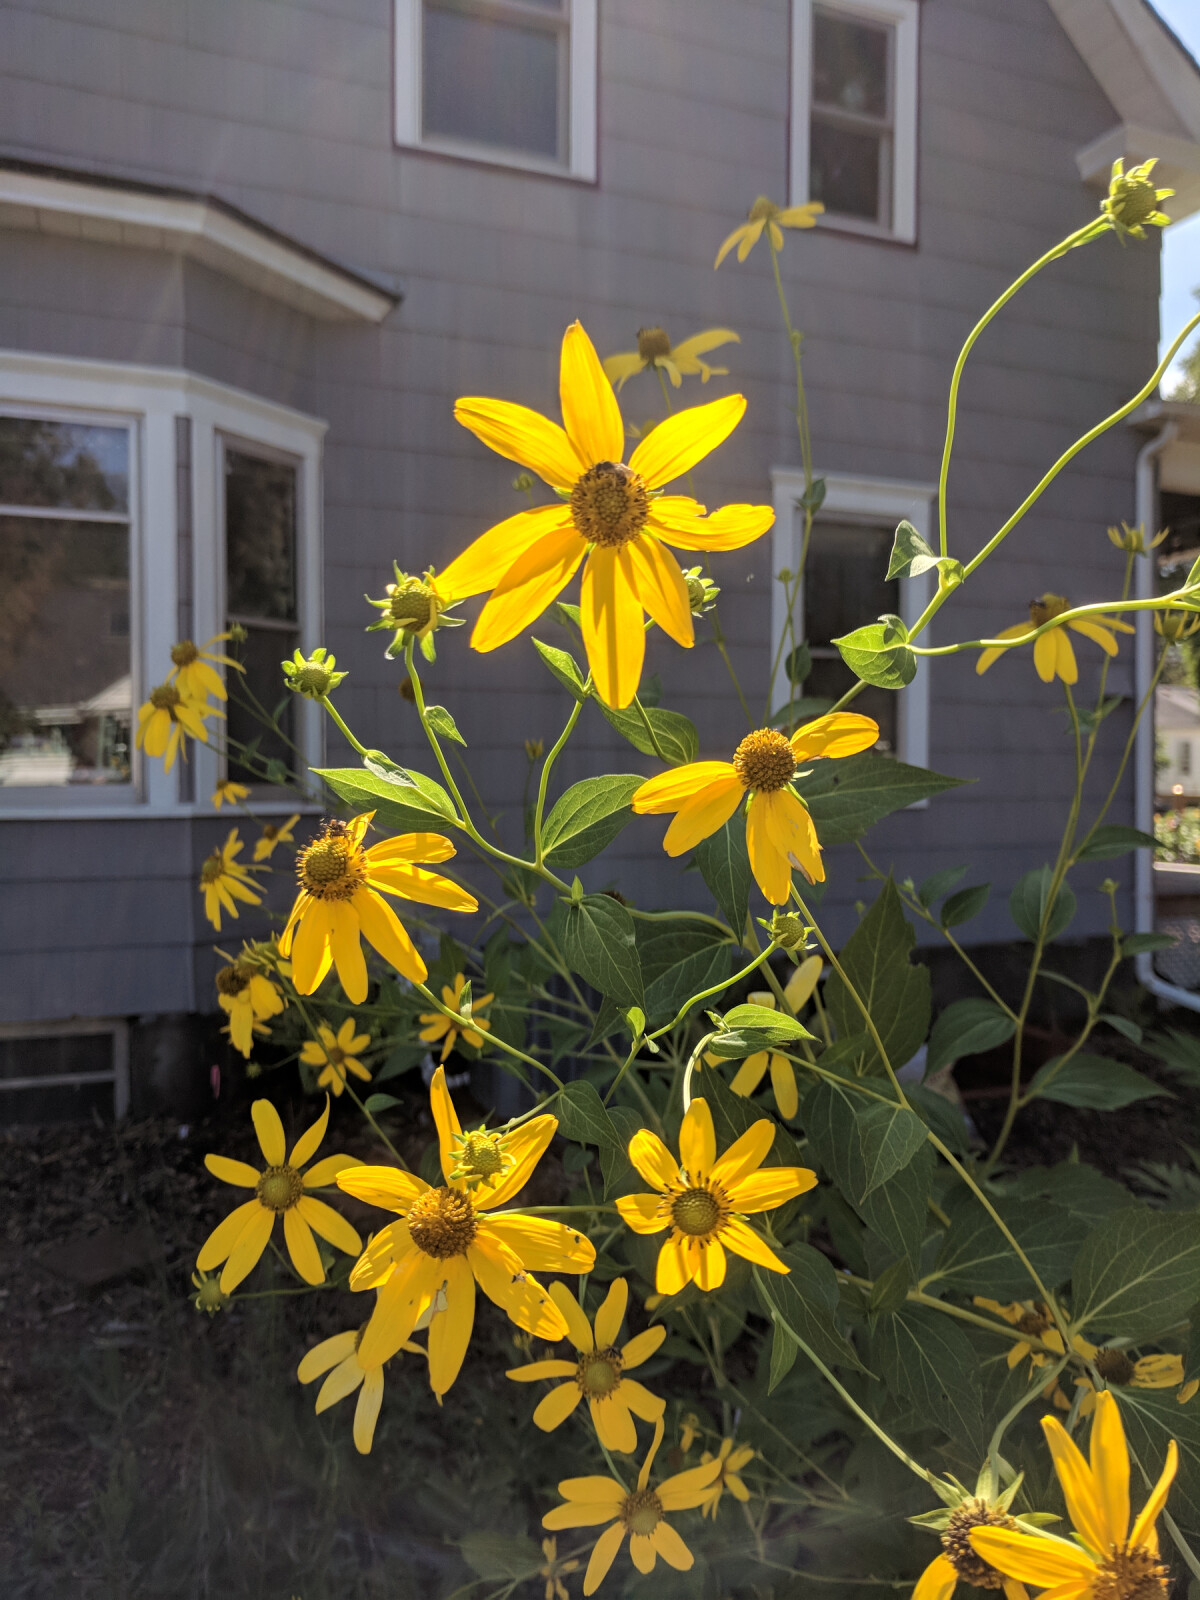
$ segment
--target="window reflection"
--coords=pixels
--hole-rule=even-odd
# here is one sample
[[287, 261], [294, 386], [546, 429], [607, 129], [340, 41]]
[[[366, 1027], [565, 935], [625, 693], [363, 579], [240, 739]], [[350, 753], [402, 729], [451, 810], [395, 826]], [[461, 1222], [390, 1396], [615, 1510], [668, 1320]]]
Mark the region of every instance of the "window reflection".
[[[804, 696], [834, 704], [857, 680], [832, 641], [862, 626], [864, 619], [899, 612], [899, 582], [885, 580], [893, 534], [890, 528], [824, 518], [814, 524], [804, 574], [804, 635], [812, 656], [812, 670], [802, 690]], [[851, 709], [875, 719], [881, 729], [877, 749], [894, 754], [897, 744], [897, 696], [891, 692], [869, 686], [858, 695]]]

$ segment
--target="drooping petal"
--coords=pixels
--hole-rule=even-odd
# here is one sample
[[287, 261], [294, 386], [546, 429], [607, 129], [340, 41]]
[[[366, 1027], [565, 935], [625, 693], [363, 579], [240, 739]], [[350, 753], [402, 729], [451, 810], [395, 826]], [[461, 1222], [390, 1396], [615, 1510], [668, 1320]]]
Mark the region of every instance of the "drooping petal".
[[799, 799], [788, 790], [784, 789], [766, 797], [770, 803], [766, 813], [767, 828], [778, 849], [785, 854], [791, 865], [798, 867], [811, 882], [823, 882], [825, 875], [817, 832], [809, 812]]
[[595, 1261], [595, 1248], [585, 1234], [568, 1225], [549, 1218], [508, 1213], [497, 1215], [480, 1214], [480, 1227], [486, 1215], [486, 1232], [504, 1243], [527, 1269], [537, 1272], [579, 1273], [589, 1271]]
[[1053, 629], [1040, 635], [1034, 642], [1034, 664], [1039, 677], [1045, 683], [1053, 682], [1058, 658], [1057, 639], [1060, 630]]
[[1097, 643], [1109, 656], [1114, 657], [1118, 654], [1119, 646], [1111, 631], [1113, 624], [1112, 619], [1108, 619], [1106, 624], [1101, 624], [1098, 620], [1085, 618], [1072, 621], [1067, 625], [1075, 631]]
[[693, 1277], [693, 1262], [686, 1247], [687, 1241], [685, 1236], [673, 1234], [663, 1244], [659, 1253], [656, 1270], [656, 1292], [661, 1295], [672, 1295], [678, 1293]]
[[364, 1377], [364, 1370], [353, 1357], [353, 1349], [349, 1358], [343, 1360], [327, 1377], [318, 1394], [314, 1411], [320, 1414], [358, 1388]]
[[519, 1382], [530, 1382], [573, 1377], [577, 1369], [577, 1362], [557, 1359], [547, 1359], [526, 1364], [506, 1371], [506, 1377]]
[[559, 1492], [567, 1501], [576, 1503], [618, 1505], [625, 1498], [626, 1490], [615, 1479], [598, 1475], [588, 1475], [561, 1481], [558, 1486]]
[[823, 968], [823, 962], [821, 956], [813, 955], [802, 960], [789, 979], [784, 990], [785, 998], [793, 1011], [798, 1013], [811, 997], [814, 992]]
[[788, 901], [791, 884], [791, 865], [785, 853], [780, 850], [775, 841], [768, 820], [772, 802], [778, 801], [778, 793], [757, 792], [753, 796], [748, 807], [746, 833], [748, 852], [753, 876], [766, 899], [774, 905], [784, 905]]
[[570, 489], [585, 469], [567, 434], [560, 426], [527, 407], [506, 401], [474, 396], [459, 398], [454, 407], [455, 419], [495, 452], [530, 469], [556, 489]]
[[647, 1329], [631, 1338], [621, 1349], [622, 1366], [624, 1371], [632, 1370], [641, 1365], [655, 1353], [665, 1339], [667, 1331], [664, 1325], [660, 1324]]
[[954, 1593], [958, 1579], [957, 1570], [945, 1555], [938, 1555], [922, 1572], [913, 1591], [912, 1600], [949, 1600]]
[[808, 1169], [796, 1167], [773, 1167], [751, 1172], [734, 1183], [725, 1185], [733, 1209], [740, 1214], [752, 1214], [776, 1208], [813, 1188], [817, 1182], [816, 1174]]
[[769, 1270], [786, 1274], [789, 1270], [770, 1247], [744, 1222], [736, 1217], [730, 1217], [721, 1227], [719, 1237], [725, 1247], [746, 1259]]
[[642, 534], [631, 541], [627, 548], [637, 597], [647, 613], [666, 634], [683, 647], [691, 647], [694, 642], [694, 629], [687, 583], [677, 561], [657, 540]]
[[302, 1195], [296, 1203], [296, 1211], [315, 1232], [346, 1254], [357, 1255], [362, 1251], [362, 1241], [356, 1230], [341, 1214], [324, 1202], [310, 1195]]
[[729, 1191], [747, 1175], [759, 1168], [771, 1149], [775, 1133], [775, 1124], [768, 1118], [760, 1118], [722, 1154], [713, 1167], [712, 1179]]
[[612, 1451], [631, 1455], [637, 1448], [637, 1433], [630, 1411], [623, 1397], [626, 1386], [623, 1382], [614, 1393], [599, 1399], [589, 1397], [589, 1410], [593, 1425], [602, 1445]]
[[272, 1103], [265, 1099], [258, 1099], [252, 1103], [251, 1112], [253, 1122], [263, 1156], [269, 1166], [283, 1166], [286, 1158], [286, 1143], [282, 1123]]
[[665, 509], [661, 500], [652, 503], [646, 527], [665, 542], [679, 548], [702, 551], [729, 551], [744, 547], [758, 539], [772, 527], [776, 516], [772, 507], [749, 504], [731, 504], [719, 508], [705, 518], [688, 517]]
[[607, 376], [619, 395], [626, 381], [644, 369], [647, 364], [637, 350], [625, 352], [618, 352], [604, 359], [602, 365]]
[[1096, 1398], [1089, 1445], [1090, 1465], [1109, 1540], [1112, 1544], [1123, 1545], [1127, 1537], [1130, 1513], [1129, 1483], [1130, 1473], [1129, 1455], [1117, 1402], [1109, 1391], [1101, 1391]]
[[871, 718], [851, 713], [836, 713], [827, 715], [801, 726], [791, 737], [790, 742], [797, 760], [802, 763], [815, 757], [836, 758], [846, 757], [871, 748], [879, 739], [879, 725]]
[[204, 1163], [208, 1171], [221, 1180], [232, 1185], [247, 1188], [255, 1188], [261, 1174], [247, 1163], [210, 1153], [205, 1156]]
[[384, 1384], [383, 1370], [380, 1366], [366, 1372], [356, 1406], [353, 1427], [353, 1441], [358, 1452], [365, 1455], [370, 1453], [374, 1433], [382, 1403]]
[[620, 463], [624, 453], [624, 426], [611, 383], [584, 328], [577, 320], [567, 328], [562, 343], [560, 363], [560, 400], [566, 432], [584, 466], [589, 467], [600, 462]]
[[448, 601], [461, 599], [492, 589], [528, 550], [546, 536], [570, 526], [571, 515], [569, 505], [556, 504], [518, 513], [493, 527], [479, 537], [437, 576], [437, 589]]
[[1096, 1565], [1085, 1552], [1063, 1541], [1044, 1538], [1014, 1530], [991, 1527], [975, 1527], [969, 1533], [972, 1546], [983, 1559], [1006, 1575], [1044, 1587], [1088, 1581], [1096, 1572]]
[[770, 1058], [770, 1069], [773, 1092], [780, 1115], [786, 1120], [791, 1120], [797, 1114], [799, 1101], [795, 1072], [791, 1062], [783, 1055], [772, 1052]]
[[397, 863], [374, 869], [368, 879], [368, 886], [418, 902], [456, 911], [471, 912], [479, 908], [476, 898], [451, 880], [437, 873]]
[[473, 629], [470, 643], [478, 652], [489, 652], [508, 642], [539, 617], [556, 598], [573, 576], [588, 549], [573, 523], [543, 536], [523, 554], [496, 584]]
[[769, 1052], [764, 1050], [753, 1053], [744, 1060], [730, 1085], [731, 1092], [742, 1097], [748, 1097], [753, 1094], [760, 1084], [767, 1069], [769, 1060]]
[[650, 435], [639, 443], [630, 460], [630, 468], [641, 475], [650, 489], [659, 488], [684, 475], [728, 437], [745, 413], [746, 401], [742, 395], [730, 395], [706, 404], [675, 413], [658, 424]]
[[227, 1216], [214, 1228], [200, 1249], [197, 1259], [197, 1266], [200, 1271], [209, 1271], [223, 1263], [233, 1251], [249, 1224], [263, 1213], [264, 1209], [258, 1200], [254, 1199], [243, 1203]]
[[650, 1574], [654, 1569], [657, 1557], [653, 1536], [630, 1531], [630, 1555], [636, 1569], [643, 1574]]
[[399, 1266], [405, 1261], [420, 1254], [405, 1223], [399, 1222], [387, 1225], [371, 1238], [352, 1270], [349, 1279], [349, 1289], [357, 1293], [378, 1287], [390, 1281]]
[[528, 1121], [506, 1136], [504, 1142], [505, 1153], [514, 1160], [511, 1169], [493, 1186], [480, 1185], [475, 1194], [476, 1207], [482, 1211], [504, 1204], [518, 1195], [528, 1182], [558, 1127], [558, 1119], [551, 1114], [543, 1114]]
[[331, 968], [333, 959], [329, 941], [329, 921], [327, 904], [310, 898], [296, 926], [291, 951], [292, 977], [298, 992], [306, 995], [315, 992]]
[[436, 1312], [430, 1324], [428, 1343], [428, 1358], [430, 1385], [439, 1397], [447, 1392], [459, 1374], [473, 1328], [475, 1301], [475, 1278], [465, 1256], [451, 1256], [442, 1263], [446, 1301], [445, 1309]]
[[725, 1251], [719, 1239], [696, 1239], [692, 1243], [694, 1252], [698, 1258], [694, 1279], [699, 1289], [706, 1292], [717, 1289], [723, 1284], [726, 1273], [726, 1258]]
[[680, 1163], [657, 1135], [650, 1130], [642, 1128], [629, 1142], [628, 1155], [631, 1163], [642, 1177], [656, 1190], [664, 1192], [678, 1179]]
[[357, 1165], [336, 1174], [338, 1187], [364, 1202], [397, 1212], [402, 1215], [406, 1214], [414, 1202], [429, 1186], [418, 1176], [390, 1166]]
[[761, 232], [761, 223], [753, 224], [744, 223], [735, 228], [725, 239], [721, 245], [714, 263], [714, 271], [718, 268], [725, 257], [735, 244], [739, 246], [738, 255], [739, 262], [745, 259], [745, 254], [741, 247], [747, 235], [752, 233], [751, 246]]
[[368, 975], [361, 944], [361, 924], [357, 912], [349, 902], [328, 902], [326, 909], [329, 931], [329, 948], [340, 981], [348, 999], [354, 1004], [361, 1004], [366, 998], [368, 987]]
[[613, 1281], [605, 1298], [595, 1316], [595, 1336], [598, 1347], [602, 1349], [615, 1346], [627, 1308], [628, 1296], [628, 1284], [626, 1279], [618, 1278]]
[[293, 1264], [304, 1281], [312, 1285], [325, 1282], [325, 1273], [311, 1229], [294, 1206], [283, 1212], [285, 1242]]
[[735, 330], [724, 328], [710, 328], [702, 331], [682, 341], [673, 347], [672, 356], [682, 370], [686, 370], [695, 357], [702, 355], [729, 342], [740, 342], [740, 337]]
[[559, 1384], [540, 1400], [533, 1413], [534, 1425], [545, 1432], [552, 1431], [571, 1415], [583, 1398], [583, 1392], [573, 1378], [574, 1369], [572, 1366], [572, 1382]]
[[592, 1327], [573, 1294], [560, 1282], [551, 1283], [549, 1292], [567, 1324], [567, 1336], [576, 1349], [583, 1353], [591, 1352], [594, 1348]]
[[672, 1525], [664, 1519], [658, 1523], [652, 1536], [655, 1550], [672, 1568], [681, 1571], [690, 1570], [694, 1563], [694, 1557], [682, 1538]]
[[220, 1287], [223, 1293], [230, 1294], [253, 1269], [265, 1249], [274, 1224], [275, 1213], [258, 1204], [257, 1215], [250, 1215], [227, 1260], [221, 1274]]
[[[584, 1576], [583, 1593], [585, 1597], [590, 1597], [600, 1585], [610, 1569], [625, 1537], [625, 1527], [623, 1522], [617, 1521], [605, 1530], [596, 1541]], [[543, 1519], [545, 1527], [551, 1525]]]
[[302, 1168], [320, 1146], [327, 1129], [329, 1114], [329, 1101], [327, 1096], [323, 1112], [317, 1119], [298, 1139], [288, 1159], [288, 1164], [295, 1169]]
[[692, 1509], [701, 1504], [708, 1491], [720, 1476], [724, 1464], [719, 1456], [710, 1461], [670, 1477], [658, 1486], [657, 1492], [664, 1509], [668, 1511]]
[[645, 641], [642, 605], [635, 592], [629, 551], [597, 546], [591, 550], [584, 570], [581, 588], [581, 626], [587, 659], [600, 698], [613, 709], [628, 707], [637, 691], [644, 659]]
[[461, 1135], [461, 1125], [446, 1083], [444, 1067], [438, 1066], [430, 1083], [430, 1102], [438, 1134], [441, 1168], [447, 1184], [451, 1181], [450, 1175], [457, 1162], [457, 1150], [455, 1136]]
[[[448, 837], [436, 833], [413, 833], [391, 836], [364, 850], [365, 858], [372, 866], [401, 863], [410, 865], [439, 863], [456, 856], [456, 846]], [[344, 1027], [353, 1030], [354, 1022], [348, 1018]]]
[[622, 1376], [619, 1392], [631, 1411], [642, 1420], [656, 1422], [662, 1418], [665, 1410], [665, 1401], [654, 1395], [639, 1382]]
[[331, 1369], [353, 1353], [357, 1342], [356, 1330], [350, 1330], [322, 1341], [302, 1358], [297, 1369], [298, 1380], [304, 1385]]
[[681, 808], [666, 831], [663, 842], [666, 853], [673, 857], [684, 853], [719, 830], [737, 810], [744, 797], [745, 791], [736, 775], [720, 778]]
[[[1062, 1489], [1068, 1512], [1076, 1530], [1091, 1549], [1099, 1553], [1106, 1552], [1108, 1545], [1107, 1527], [1104, 1510], [1091, 1468], [1076, 1445], [1056, 1418], [1043, 1417], [1042, 1427]], [[1010, 1575], [1023, 1578], [1022, 1572], [1014, 1572]]]
[[676, 811], [705, 794], [716, 784], [723, 782], [735, 782], [742, 787], [731, 762], [707, 761], [676, 767], [646, 781], [635, 791], [631, 802], [635, 813], [654, 814]]
[[682, 1121], [679, 1138], [680, 1162], [693, 1184], [702, 1182], [712, 1170], [716, 1160], [716, 1139], [711, 1111], [704, 1098], [695, 1098], [691, 1103]]
[[1056, 668], [1058, 677], [1066, 684], [1073, 685], [1078, 681], [1078, 667], [1068, 632], [1065, 628], [1058, 628], [1052, 635], [1056, 642]]
[[616, 1197], [615, 1204], [624, 1222], [634, 1231], [641, 1234], [653, 1234], [661, 1232], [670, 1225], [670, 1215], [660, 1194], [636, 1194]]
[[422, 983], [427, 976], [427, 968], [408, 933], [392, 908], [379, 894], [369, 888], [358, 888], [350, 903], [358, 916], [362, 934], [383, 958], [389, 962], [411, 982]]
[[360, 1342], [359, 1359], [364, 1367], [380, 1366], [394, 1355], [409, 1338], [420, 1314], [442, 1281], [444, 1263], [434, 1260], [415, 1249], [396, 1264], [394, 1272], [379, 1288], [376, 1304]]
[[1165, 1505], [1168, 1492], [1178, 1469], [1178, 1446], [1172, 1439], [1168, 1444], [1164, 1467], [1156, 1484], [1133, 1526], [1131, 1542], [1134, 1547], [1148, 1546], [1155, 1538], [1155, 1524]]

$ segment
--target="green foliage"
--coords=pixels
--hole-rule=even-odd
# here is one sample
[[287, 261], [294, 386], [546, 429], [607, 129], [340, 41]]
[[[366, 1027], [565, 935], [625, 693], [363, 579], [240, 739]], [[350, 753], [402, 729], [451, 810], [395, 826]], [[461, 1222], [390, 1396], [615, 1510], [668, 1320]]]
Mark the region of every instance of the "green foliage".
[[547, 861], [558, 868], [573, 869], [591, 860], [613, 841], [632, 817], [632, 795], [644, 780], [638, 774], [628, 775], [610, 775], [582, 780], [564, 793], [548, 815], [543, 826], [542, 841]]
[[824, 845], [854, 842], [885, 816], [957, 786], [964, 781], [903, 763], [869, 750], [839, 761], [815, 761], [810, 770], [797, 775], [794, 787], [805, 800]]
[[356, 812], [374, 811], [379, 824], [396, 833], [441, 829], [456, 820], [453, 801], [442, 786], [418, 771], [372, 762], [371, 768], [313, 769], [338, 797]]
[[700, 843], [696, 852], [696, 859], [702, 876], [732, 930], [739, 935], [744, 930], [749, 909], [752, 878], [746, 841], [745, 823], [739, 812], [720, 829]]
[[645, 705], [623, 710], [613, 710], [597, 698], [596, 703], [609, 724], [640, 753], [658, 758], [669, 765], [686, 764], [698, 758], [699, 740], [695, 725], [681, 713]]
[[1042, 1098], [1073, 1107], [1114, 1111], [1137, 1101], [1169, 1093], [1148, 1077], [1122, 1062], [1085, 1052], [1079, 1052], [1059, 1066], [1059, 1057], [1046, 1062], [1035, 1075], [1027, 1091], [1027, 1098]]
[[1078, 1254], [1073, 1271], [1073, 1316], [1094, 1337], [1136, 1339], [1153, 1337], [1187, 1315], [1200, 1298], [1200, 1215], [1160, 1214], [1139, 1207], [1122, 1210], [1104, 1221], [1085, 1241]]
[[985, 998], [971, 998], [951, 1003], [937, 1018], [930, 1034], [926, 1062], [927, 1073], [932, 1073], [952, 1064], [963, 1056], [981, 1053], [1011, 1039], [1015, 1031], [1014, 1020], [993, 1001]]
[[970, 1454], [981, 1455], [986, 1446], [976, 1352], [965, 1334], [953, 1321], [926, 1307], [912, 1306], [878, 1316], [870, 1340], [871, 1364], [893, 1396], [909, 1405], [922, 1424], [933, 1423]]
[[743, 1004], [733, 1008], [721, 1018], [721, 1027], [707, 1047], [713, 1053], [724, 1058], [738, 1059], [759, 1050], [794, 1047], [799, 1041], [813, 1038], [812, 1034], [799, 1022], [784, 1013], [754, 1004]]
[[623, 1005], [643, 1005], [644, 985], [633, 920], [626, 908], [609, 895], [584, 895], [578, 902], [566, 904], [562, 922], [562, 949], [569, 967], [606, 998]]
[[885, 689], [898, 690], [912, 682], [917, 673], [917, 657], [909, 645], [907, 628], [900, 617], [889, 615], [872, 624], [860, 628], [848, 635], [833, 640], [849, 669], [868, 683]]
[[1047, 912], [1053, 887], [1053, 870], [1048, 866], [1025, 873], [1010, 894], [1010, 911], [1014, 922], [1027, 939], [1036, 940], [1041, 933], [1045, 943], [1051, 942], [1068, 927], [1076, 912], [1076, 899], [1068, 884], [1061, 882], [1054, 899], [1053, 908]]
[[[870, 1014], [892, 1069], [898, 1071], [916, 1052], [926, 1037], [930, 1016], [930, 982], [928, 968], [910, 963], [909, 954], [915, 944], [915, 934], [905, 918], [897, 887], [890, 879], [841, 952], [840, 962], [847, 979]], [[841, 977], [834, 973], [827, 984], [825, 1003], [841, 1038], [863, 1033], [864, 1021], [861, 1010]], [[885, 1071], [876, 1043], [867, 1037], [850, 1066], [854, 1073]]]

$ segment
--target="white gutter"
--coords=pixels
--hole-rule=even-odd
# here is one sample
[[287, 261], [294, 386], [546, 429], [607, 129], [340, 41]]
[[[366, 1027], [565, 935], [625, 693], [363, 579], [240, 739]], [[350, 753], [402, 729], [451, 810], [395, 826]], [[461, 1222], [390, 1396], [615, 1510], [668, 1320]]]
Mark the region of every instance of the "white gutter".
[[[1156, 468], [1157, 457], [1179, 434], [1178, 424], [1168, 421], [1138, 453], [1135, 471], [1135, 518], [1150, 538], [1157, 520]], [[1153, 833], [1154, 765], [1154, 707], [1149, 706], [1138, 727], [1134, 755], [1135, 797], [1135, 826], [1148, 833]], [[1154, 932], [1153, 854], [1148, 848], [1135, 852], [1135, 932]], [[1134, 957], [1139, 982], [1158, 998], [1200, 1013], [1200, 994], [1167, 982], [1154, 972], [1152, 952], [1145, 952]], [[1154, 636], [1150, 612], [1138, 612], [1134, 664], [1135, 704], [1140, 704], [1148, 690], [1154, 671]], [[1136, 598], [1152, 598], [1154, 591], [1154, 568], [1152, 555], [1136, 563]]]

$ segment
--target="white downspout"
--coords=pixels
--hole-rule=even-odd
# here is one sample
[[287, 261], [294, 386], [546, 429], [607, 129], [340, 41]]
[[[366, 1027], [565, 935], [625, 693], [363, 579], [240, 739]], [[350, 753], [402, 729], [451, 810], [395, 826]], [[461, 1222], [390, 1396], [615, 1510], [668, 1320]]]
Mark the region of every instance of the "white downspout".
[[[1138, 453], [1135, 471], [1135, 518], [1150, 539], [1157, 519], [1156, 464], [1158, 456], [1178, 436], [1178, 424], [1169, 421]], [[1144, 832], [1153, 833], [1154, 767], [1154, 722], [1152, 705], [1137, 729], [1134, 756], [1135, 800], [1135, 825]], [[1153, 856], [1148, 848], [1135, 852], [1135, 932], [1154, 932]], [[1154, 637], [1150, 612], [1137, 613], [1134, 682], [1135, 704], [1140, 704], [1150, 685], [1154, 668]], [[1165, 981], [1154, 972], [1150, 951], [1134, 957], [1138, 980], [1157, 997], [1195, 1011], [1200, 1011], [1200, 995]], [[1154, 591], [1153, 556], [1136, 562], [1136, 598], [1152, 598]]]

